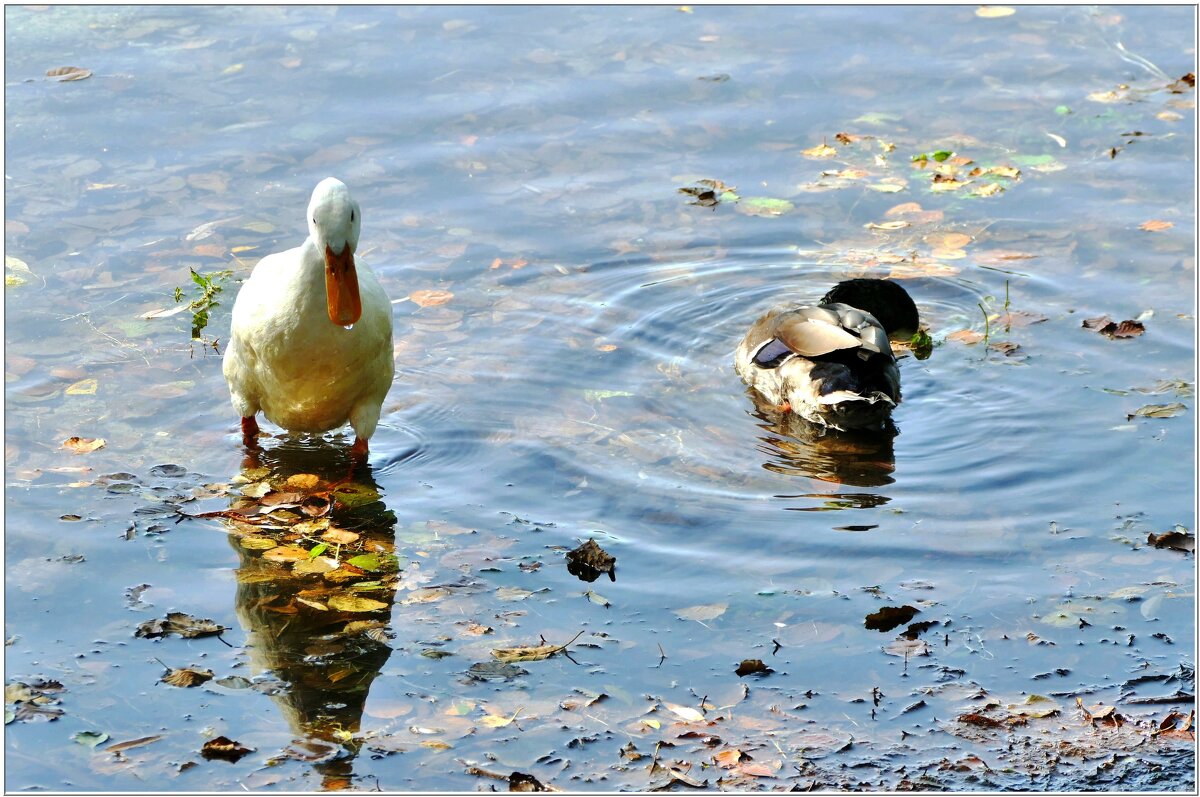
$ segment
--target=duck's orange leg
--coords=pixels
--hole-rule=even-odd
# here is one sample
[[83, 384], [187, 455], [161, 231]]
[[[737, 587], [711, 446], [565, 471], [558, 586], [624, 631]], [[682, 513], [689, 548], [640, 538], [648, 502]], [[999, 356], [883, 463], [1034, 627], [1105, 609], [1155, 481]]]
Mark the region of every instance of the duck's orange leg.
[[350, 455], [352, 462], [356, 465], [365, 465], [367, 461], [369, 452], [368, 442], [366, 438], [356, 437], [354, 442], [350, 450]]
[[257, 445], [257, 437], [260, 431], [255, 416], [250, 416], [241, 418], [241, 426], [243, 435], [243, 439], [246, 445], [251, 446]]

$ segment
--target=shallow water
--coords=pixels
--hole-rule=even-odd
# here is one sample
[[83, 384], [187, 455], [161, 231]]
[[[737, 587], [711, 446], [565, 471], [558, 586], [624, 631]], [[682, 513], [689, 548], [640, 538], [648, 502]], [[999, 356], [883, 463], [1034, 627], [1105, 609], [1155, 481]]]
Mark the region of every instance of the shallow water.
[[[924, 776], [941, 788], [1092, 788], [1111, 781], [1160, 790], [1194, 789], [1192, 745], [1160, 740], [1103, 768], [1099, 753], [1071, 768], [1006, 748], [1006, 735], [974, 735], [955, 719], [994, 699], [1001, 709], [1049, 695], [1061, 711], [1007, 732], [1096, 743], [1074, 703], [1117, 705], [1131, 734], [1192, 701], [1136, 702], [1194, 691], [1194, 556], [1146, 543], [1177, 525], [1195, 531], [1194, 91], [1168, 86], [1194, 67], [1193, 8], [1027, 8], [994, 20], [965, 8], [12, 8], [6, 9], [6, 255], [6, 494], [6, 684], [56, 680], [54, 720], [8, 699], [6, 790], [477, 789], [499, 784], [471, 769], [528, 773], [564, 789], [646, 789], [669, 782], [668, 764], [713, 788], [899, 788]], [[387, 607], [364, 615], [328, 610], [321, 575], [298, 576], [240, 544], [227, 518], [179, 519], [236, 506], [239, 481], [344, 473], [346, 437], [268, 439], [259, 462], [246, 463], [214, 347], [190, 340], [192, 313], [143, 318], [195, 296], [188, 273], [232, 270], [203, 334], [222, 351], [235, 289], [259, 257], [300, 243], [308, 192], [329, 173], [349, 183], [365, 214], [360, 252], [394, 299], [397, 376], [372, 445], [370, 485], [380, 499], [334, 517], [401, 561], [400, 580], [373, 592]], [[838, 279], [864, 275], [903, 278], [937, 344], [928, 360], [904, 356], [897, 436], [822, 435], [759, 413], [730, 365], [744, 328], [773, 304], [816, 300]], [[911, 156], [941, 150], [990, 166], [1020, 167], [1020, 176], [938, 192]], [[582, 630], [571, 656], [521, 663], [527, 674], [486, 681], [469, 674], [497, 648], [566, 641]], [[863, 627], [866, 615], [900, 604], [919, 608], [929, 655], [905, 657], [895, 634]], [[135, 638], [137, 626], [176, 610], [226, 626], [222, 639]], [[585, 584], [568, 572], [563, 554], [591, 537], [616, 558], [616, 578]], [[742, 199], [705, 209], [677, 191], [706, 178], [733, 185]], [[1114, 341], [1080, 325], [1098, 315], [1144, 320], [1144, 336]], [[165, 666], [210, 668], [216, 679], [189, 690], [159, 682]], [[201, 757], [201, 744], [222, 735], [254, 750], [235, 763]], [[714, 766], [713, 754], [738, 747], [765, 770]], [[84, 81], [48, 81], [45, 70], [70, 64], [95, 72]], [[103, 449], [76, 455], [59, 447], [69, 437], [104, 438]], [[740, 679], [733, 670], [742, 659], [761, 658], [774, 673]], [[753, 214], [754, 196], [790, 201], [778, 217]], [[1129, 416], [1146, 405], [1176, 403], [1174, 417]], [[704, 709], [709, 724], [689, 722], [666, 704]], [[84, 730], [110, 735], [94, 749], [71, 738]], [[430, 289], [453, 294], [444, 304], [415, 304]], [[353, 619], [380, 621], [370, 633], [345, 631]], [[120, 753], [113, 744], [162, 736]], [[836, 156], [804, 154], [825, 141]]]

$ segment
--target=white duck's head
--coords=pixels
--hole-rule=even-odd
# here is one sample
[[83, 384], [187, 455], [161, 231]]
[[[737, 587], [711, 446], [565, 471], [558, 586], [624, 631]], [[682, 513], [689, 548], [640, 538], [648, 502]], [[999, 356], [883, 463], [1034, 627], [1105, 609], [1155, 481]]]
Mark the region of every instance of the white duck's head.
[[324, 260], [329, 320], [340, 326], [351, 326], [361, 318], [361, 304], [358, 281], [353, 257], [357, 247], [361, 223], [361, 212], [357, 202], [352, 198], [346, 185], [337, 179], [330, 177], [321, 181], [315, 188], [308, 207], [308, 222], [310, 238]]

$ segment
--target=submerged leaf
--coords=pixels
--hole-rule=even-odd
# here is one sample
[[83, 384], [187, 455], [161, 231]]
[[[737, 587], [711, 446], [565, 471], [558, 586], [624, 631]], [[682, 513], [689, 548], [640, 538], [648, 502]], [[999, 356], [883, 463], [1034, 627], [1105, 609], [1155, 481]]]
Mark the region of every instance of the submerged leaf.
[[210, 670], [205, 670], [189, 668], [180, 668], [178, 669], [170, 669], [161, 681], [172, 686], [187, 688], [194, 687], [211, 680], [215, 674]]
[[387, 603], [363, 597], [342, 594], [329, 597], [328, 603], [329, 607], [339, 611], [352, 612], [367, 612], [383, 610], [389, 608]]
[[205, 742], [201, 749], [201, 755], [208, 760], [219, 759], [235, 762], [249, 753], [253, 752], [253, 748], [248, 748], [224, 736], [219, 736]]
[[1173, 402], [1166, 404], [1154, 404], [1146, 405], [1137, 409], [1133, 413], [1127, 414], [1127, 421], [1136, 417], [1167, 418], [1173, 417], [1186, 410], [1186, 405], [1179, 402]]
[[105, 445], [106, 441], [100, 437], [95, 439], [76, 437], [71, 437], [63, 442], [63, 448], [77, 454], [89, 453], [97, 450]]

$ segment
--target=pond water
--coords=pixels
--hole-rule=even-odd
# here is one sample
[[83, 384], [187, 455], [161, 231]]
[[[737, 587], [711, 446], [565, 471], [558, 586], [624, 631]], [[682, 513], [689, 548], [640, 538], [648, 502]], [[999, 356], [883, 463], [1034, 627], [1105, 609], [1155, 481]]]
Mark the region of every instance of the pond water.
[[[5, 8], [5, 567], [6, 790], [484, 790], [530, 777], [563, 789], [1126, 788], [1194, 790], [1194, 741], [1181, 718], [1194, 707], [1195, 581], [1195, 519], [1195, 183], [1193, 7], [1023, 7], [1004, 17], [970, 7], [871, 8], [105, 7]], [[219, 365], [235, 291], [259, 257], [300, 243], [311, 188], [329, 174], [349, 184], [365, 213], [360, 251], [393, 298], [397, 374], [372, 445], [369, 474], [336, 488], [333, 523], [360, 537], [308, 557], [316, 540], [296, 531], [302, 497], [319, 508], [347, 467], [347, 435], [292, 439], [272, 426], [260, 457], [246, 457]], [[927, 360], [904, 355], [896, 436], [820, 434], [758, 409], [732, 369], [732, 351], [749, 324], [772, 305], [811, 301], [849, 275], [903, 279], [936, 345]], [[569, 571], [565, 553], [591, 538], [616, 559], [615, 577], [586, 582]], [[194, 342], [191, 268], [223, 288]], [[219, 637], [146, 632], [174, 611], [224, 627]], [[503, 666], [492, 650], [571, 641], [565, 654]], [[1144, 335], [1112, 338], [1082, 324], [1098, 315], [1143, 323]], [[291, 507], [260, 528], [257, 500], [291, 491]], [[693, 203], [704, 179], [729, 187], [714, 207]], [[77, 81], [45, 77], [64, 65], [92, 71]], [[185, 688], [180, 668], [212, 672], [212, 679]], [[73, 436], [105, 444], [81, 454], [63, 446]], [[760, 659], [772, 672], [738, 676], [745, 659]]]

